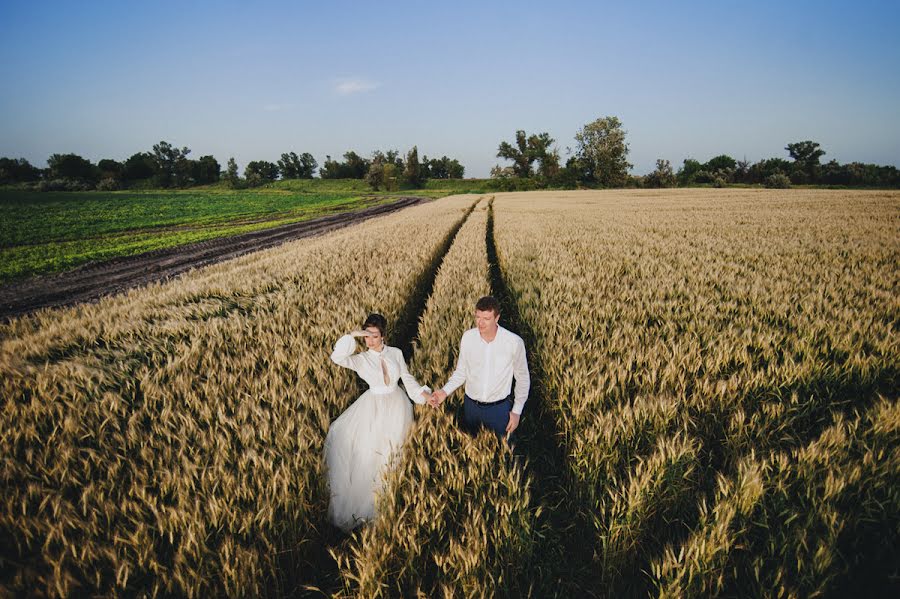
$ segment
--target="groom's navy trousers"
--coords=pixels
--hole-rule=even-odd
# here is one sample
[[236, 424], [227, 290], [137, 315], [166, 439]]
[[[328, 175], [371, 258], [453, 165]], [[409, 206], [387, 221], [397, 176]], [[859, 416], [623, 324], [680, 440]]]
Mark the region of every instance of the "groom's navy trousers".
[[[467, 395], [464, 396], [464, 404], [463, 423], [466, 430], [473, 434], [477, 434], [478, 430], [483, 427], [496, 433], [501, 439], [505, 438], [509, 417], [513, 404], [514, 393], [511, 392], [505, 399], [489, 404], [483, 404], [477, 403]], [[510, 444], [515, 435], [510, 435]]]

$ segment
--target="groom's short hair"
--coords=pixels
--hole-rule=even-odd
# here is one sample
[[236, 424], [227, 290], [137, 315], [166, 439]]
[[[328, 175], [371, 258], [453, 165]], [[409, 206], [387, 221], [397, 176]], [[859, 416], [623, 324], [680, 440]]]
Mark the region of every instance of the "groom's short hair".
[[497, 299], [492, 296], [484, 296], [477, 301], [475, 308], [478, 311], [493, 311], [496, 315], [500, 315], [500, 305]]

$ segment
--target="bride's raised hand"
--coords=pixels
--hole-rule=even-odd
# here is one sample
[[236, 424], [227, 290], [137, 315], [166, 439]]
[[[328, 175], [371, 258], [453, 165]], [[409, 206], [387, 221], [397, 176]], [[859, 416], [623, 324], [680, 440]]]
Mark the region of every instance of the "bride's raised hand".
[[354, 337], [366, 337], [371, 336], [371, 333], [367, 331], [363, 330], [358, 330], [350, 332], [352, 333], [349, 334]]

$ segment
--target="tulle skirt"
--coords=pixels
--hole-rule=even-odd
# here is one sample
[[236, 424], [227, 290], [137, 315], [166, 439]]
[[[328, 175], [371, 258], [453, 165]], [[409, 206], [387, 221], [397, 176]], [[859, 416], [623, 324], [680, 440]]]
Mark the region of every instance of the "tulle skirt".
[[375, 516], [375, 496], [382, 486], [384, 476], [394, 460], [398, 459], [401, 448], [413, 421], [413, 409], [407, 396], [398, 386], [386, 393], [378, 393], [368, 389], [332, 423], [325, 440], [324, 453], [330, 491], [329, 520], [346, 532]]

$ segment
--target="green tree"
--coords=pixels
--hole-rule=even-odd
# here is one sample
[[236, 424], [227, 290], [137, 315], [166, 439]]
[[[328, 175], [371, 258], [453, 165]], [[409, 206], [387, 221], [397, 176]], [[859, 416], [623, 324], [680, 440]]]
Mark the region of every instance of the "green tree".
[[231, 188], [237, 188], [240, 184], [240, 180], [238, 166], [234, 158], [230, 157], [228, 161], [224, 178]]
[[554, 149], [549, 151], [545, 150], [543, 154], [539, 159], [538, 174], [546, 178], [550, 179], [558, 176], [560, 172], [560, 158], [558, 150]]
[[464, 177], [465, 167], [456, 159], [449, 159], [444, 156], [447, 175], [447, 178], [452, 179], [461, 179]]
[[399, 168], [395, 162], [386, 162], [383, 167], [383, 183], [386, 191], [396, 191], [399, 187], [401, 176], [403, 171]]
[[820, 148], [820, 144], [809, 140], [790, 143], [784, 148], [789, 152], [790, 156], [795, 162], [795, 169], [792, 169], [791, 179], [798, 183], [803, 183], [814, 182], [818, 180], [820, 175], [820, 159], [827, 153]]
[[277, 179], [279, 175], [278, 165], [267, 161], [252, 161], [247, 164], [244, 173], [244, 177], [249, 185], [256, 186], [271, 182]]
[[98, 168], [88, 160], [74, 153], [67, 154], [55, 154], [51, 155], [47, 162], [51, 179], [70, 179], [85, 182], [96, 182], [99, 178], [100, 173]]
[[[513, 168], [517, 176], [523, 178], [531, 177], [533, 173], [533, 165], [535, 161], [540, 161], [542, 165], [546, 162], [549, 171], [553, 162], [552, 156], [548, 156], [550, 146], [554, 141], [547, 132], [526, 136], [525, 130], [517, 130], [514, 145], [503, 140], [498, 147], [497, 157], [503, 158], [513, 162]], [[558, 153], [556, 159], [556, 167], [558, 171]]]
[[683, 160], [683, 165], [679, 170], [676, 177], [679, 185], [688, 186], [694, 183], [698, 174], [703, 170], [703, 164], [696, 160], [691, 158], [688, 158]]
[[318, 166], [318, 164], [313, 155], [307, 152], [305, 152], [300, 155], [299, 159], [300, 165], [299, 164], [298, 178], [303, 179], [312, 179]]
[[605, 187], [620, 187], [626, 183], [629, 169], [634, 166], [627, 161], [629, 147], [625, 140], [626, 132], [622, 128], [622, 122], [615, 116], [608, 116], [596, 120], [584, 126], [575, 136], [577, 144], [576, 156], [587, 181], [595, 182]]
[[4, 157], [0, 159], [0, 183], [4, 184], [37, 181], [40, 177], [41, 169], [33, 166], [25, 158], [13, 159]]
[[311, 179], [318, 165], [312, 154], [304, 153], [298, 156], [294, 151], [288, 153], [283, 153], [278, 163], [278, 167], [282, 177], [285, 179]]
[[676, 177], [669, 161], [662, 159], [656, 159], [656, 169], [645, 177], [645, 184], [647, 187], [662, 188], [674, 187], [676, 183]]
[[821, 157], [827, 153], [821, 149], [819, 143], [807, 140], [788, 144], [785, 148], [789, 153], [791, 158], [805, 166], [819, 165]]
[[122, 173], [122, 179], [126, 181], [135, 181], [148, 179], [152, 177], [156, 174], [156, 162], [152, 154], [148, 152], [139, 152], [134, 154], [125, 161]]
[[191, 151], [186, 147], [179, 149], [164, 140], [153, 146], [153, 154], [156, 165], [157, 184], [161, 187], [182, 187], [188, 182], [191, 168], [187, 156]]
[[363, 179], [368, 171], [371, 163], [369, 160], [362, 157], [353, 151], [348, 151], [343, 155], [344, 159], [343, 163], [331, 159], [331, 157], [327, 155], [319, 176], [324, 179], [343, 179], [347, 178], [358, 179]]
[[124, 168], [124, 164], [112, 159], [101, 159], [97, 165], [100, 171], [100, 175], [101, 179], [120, 179]]
[[704, 170], [714, 173], [722, 171], [732, 172], [735, 168], [737, 164], [735, 159], [727, 155], [719, 155], [709, 160], [704, 166]]
[[281, 176], [285, 179], [295, 179], [299, 178], [300, 166], [301, 168], [299, 156], [294, 151], [287, 153], [282, 153], [280, 158], [277, 163]]
[[425, 170], [420, 163], [418, 157], [417, 145], [408, 152], [403, 176], [405, 182], [415, 188], [419, 188], [424, 184], [426, 177]]
[[384, 185], [385, 175], [385, 167], [383, 159], [377, 156], [371, 163], [365, 177], [366, 182], [371, 186], [374, 191], [378, 191], [380, 187]]
[[219, 182], [221, 174], [221, 167], [217, 160], [211, 155], [206, 155], [197, 160], [190, 161], [191, 171], [191, 178], [194, 184], [202, 185]]

